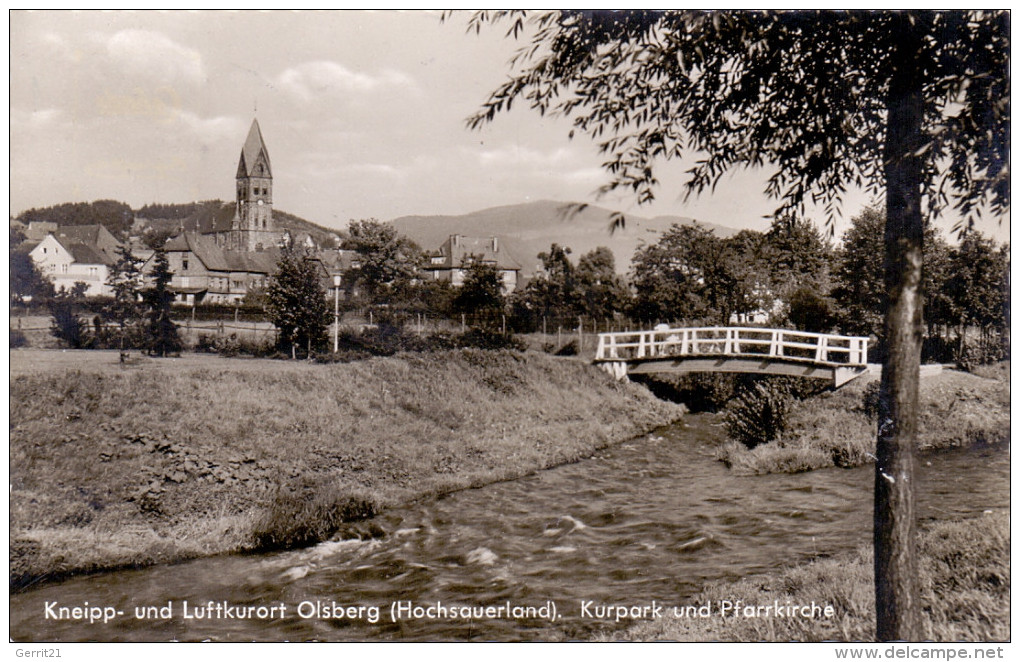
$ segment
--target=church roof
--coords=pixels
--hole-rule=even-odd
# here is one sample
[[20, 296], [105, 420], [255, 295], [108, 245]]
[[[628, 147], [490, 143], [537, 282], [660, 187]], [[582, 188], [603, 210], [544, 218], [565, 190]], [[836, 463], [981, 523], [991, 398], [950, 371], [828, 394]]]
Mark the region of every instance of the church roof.
[[263, 139], [257, 119], [254, 119], [243, 147], [242, 150], [238, 168], [238, 177], [250, 177], [261, 153], [264, 157], [268, 176], [272, 177], [269, 155]]

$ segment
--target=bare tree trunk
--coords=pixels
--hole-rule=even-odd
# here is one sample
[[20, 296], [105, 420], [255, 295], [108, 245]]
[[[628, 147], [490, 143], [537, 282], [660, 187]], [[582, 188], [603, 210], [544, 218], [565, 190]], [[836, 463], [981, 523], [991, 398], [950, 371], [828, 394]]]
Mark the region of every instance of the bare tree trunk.
[[888, 123], [885, 149], [887, 192], [885, 277], [889, 303], [884, 325], [889, 349], [882, 375], [875, 473], [874, 522], [876, 612], [877, 640], [920, 640], [923, 636], [920, 616], [915, 545], [914, 454], [917, 426], [920, 353], [923, 327], [921, 290], [923, 231], [921, 204], [921, 125], [923, 113], [921, 90], [922, 72], [917, 59], [922, 46], [916, 26], [911, 25], [908, 13], [898, 14], [901, 30], [896, 41], [898, 50], [893, 59], [898, 64], [889, 88]]

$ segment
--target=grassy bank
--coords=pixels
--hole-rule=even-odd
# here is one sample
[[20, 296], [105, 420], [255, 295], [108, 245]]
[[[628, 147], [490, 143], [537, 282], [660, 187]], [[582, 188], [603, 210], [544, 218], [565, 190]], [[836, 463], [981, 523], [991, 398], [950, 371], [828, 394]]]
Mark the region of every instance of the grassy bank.
[[[871, 462], [875, 453], [877, 380], [857, 380], [837, 390], [795, 402], [789, 415], [787, 430], [777, 439], [749, 450], [737, 441], [728, 442], [721, 451], [721, 457], [734, 471], [745, 474], [804, 471], [831, 466], [850, 467]], [[988, 373], [1005, 378], [988, 378], [953, 370], [945, 370], [939, 374], [922, 378], [920, 388], [919, 449], [923, 450], [983, 443], [999, 443], [1009, 440], [1009, 366]]]
[[217, 553], [305, 544], [331, 535], [340, 524], [412, 500], [525, 475], [539, 469], [575, 460], [678, 418], [683, 408], [657, 400], [641, 387], [615, 381], [585, 363], [540, 355], [470, 350], [411, 355], [331, 365], [189, 356], [176, 360], [137, 359], [126, 367], [119, 364], [115, 353], [26, 351], [12, 351], [10, 439], [11, 493], [11, 583], [15, 587], [73, 572], [155, 563]]
[[[657, 620], [640, 623], [629, 630], [604, 636], [606, 640], [648, 641], [725, 641], [746, 642], [769, 641], [875, 641], [875, 617], [872, 556], [870, 547], [846, 556], [821, 560], [765, 577], [744, 579], [734, 583], [713, 585], [691, 599], [682, 601], [684, 605], [705, 605], [711, 600], [713, 615], [706, 618], [665, 616]], [[919, 535], [920, 585], [925, 640], [942, 642], [1010, 640], [1010, 558], [1009, 512], [1000, 512], [975, 519], [937, 524]], [[746, 605], [805, 604], [833, 605], [835, 614], [829, 619], [719, 617], [718, 606], [722, 600], [741, 601]]]

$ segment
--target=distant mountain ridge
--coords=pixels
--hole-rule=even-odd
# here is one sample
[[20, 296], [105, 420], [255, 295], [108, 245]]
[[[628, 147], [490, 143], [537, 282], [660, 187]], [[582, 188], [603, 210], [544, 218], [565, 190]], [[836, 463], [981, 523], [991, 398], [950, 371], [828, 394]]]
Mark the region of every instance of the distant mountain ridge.
[[659, 236], [672, 225], [697, 225], [713, 231], [719, 237], [728, 237], [738, 233], [737, 229], [678, 216], [658, 216], [651, 218], [630, 214], [625, 214], [626, 226], [610, 233], [613, 211], [597, 206], [587, 206], [575, 214], [569, 214], [569, 203], [544, 200], [522, 204], [494, 207], [462, 215], [404, 216], [389, 221], [399, 232], [409, 237], [426, 250], [434, 250], [452, 234], [471, 236], [500, 236], [506, 251], [524, 266], [523, 275], [533, 274], [539, 264], [538, 252], [547, 252], [552, 242], [570, 248], [575, 261], [583, 254], [601, 246], [610, 247], [616, 259], [616, 271], [622, 274], [628, 271], [633, 254], [641, 246], [658, 241]]

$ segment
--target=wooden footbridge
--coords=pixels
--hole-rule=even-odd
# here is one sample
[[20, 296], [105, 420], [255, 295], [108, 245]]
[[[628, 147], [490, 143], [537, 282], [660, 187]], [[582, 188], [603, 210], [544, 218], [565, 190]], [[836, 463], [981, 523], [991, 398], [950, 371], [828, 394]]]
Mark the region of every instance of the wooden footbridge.
[[599, 334], [598, 346], [594, 362], [620, 380], [630, 374], [709, 372], [728, 372], [785, 375], [829, 380], [837, 388], [867, 371], [867, 338], [803, 332], [795, 330], [733, 327], [670, 328], [661, 324], [655, 330]]

